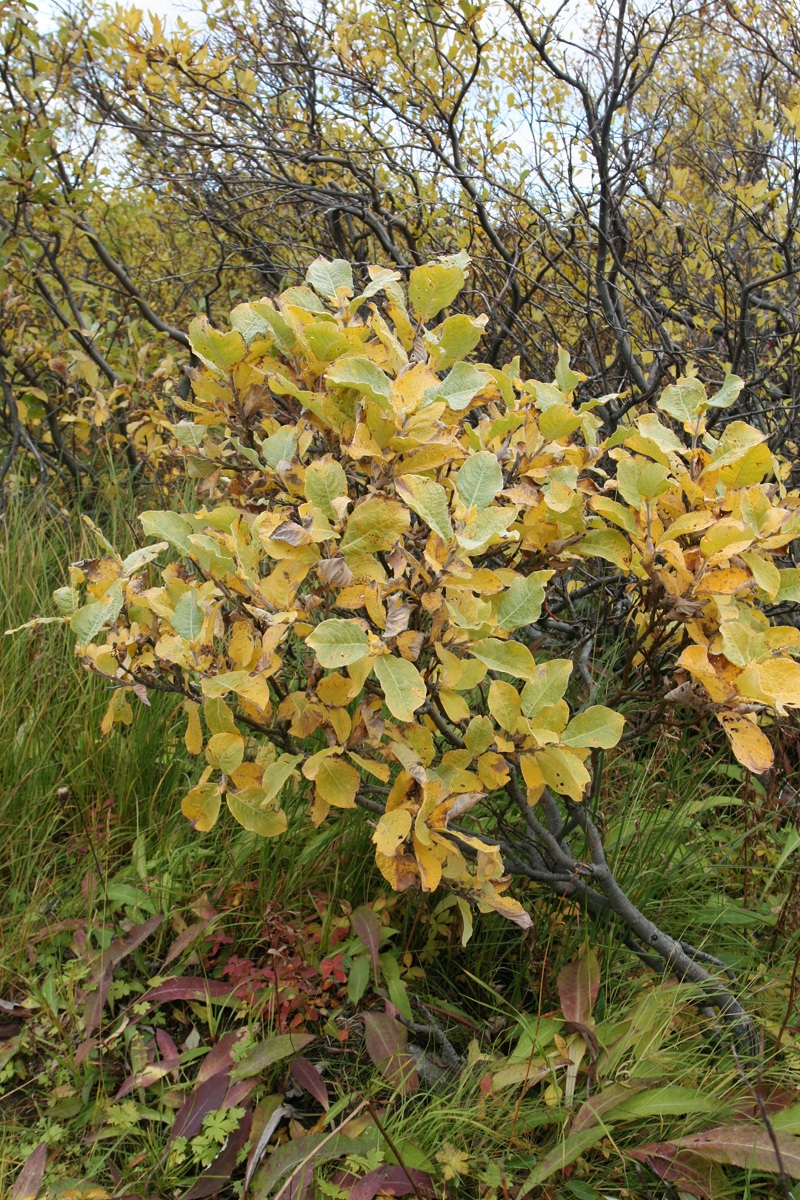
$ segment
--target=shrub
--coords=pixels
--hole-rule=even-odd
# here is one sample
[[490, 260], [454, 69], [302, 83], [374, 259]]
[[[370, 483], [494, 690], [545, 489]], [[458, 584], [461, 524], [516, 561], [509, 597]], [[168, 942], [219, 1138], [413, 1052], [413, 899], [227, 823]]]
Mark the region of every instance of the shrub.
[[[711, 397], [697, 375], [685, 375], [602, 444], [596, 412], [610, 397], [582, 399], [585, 382], [561, 349], [555, 381], [522, 379], [518, 360], [502, 368], [468, 361], [485, 323], [464, 314], [440, 318], [464, 284], [469, 260], [461, 254], [411, 270], [406, 294], [397, 272], [371, 267], [358, 295], [347, 263], [315, 260], [303, 285], [234, 309], [227, 333], [197, 317], [189, 331], [196, 360], [189, 416], [174, 427], [205, 505], [196, 512], [145, 511], [141, 525], [157, 541], [122, 560], [104, 543], [104, 557], [75, 565], [56, 598], [85, 665], [115, 685], [103, 727], [132, 721], [132, 706], [154, 688], [183, 697], [187, 748], [206, 762], [182, 809], [200, 832], [214, 827], [224, 798], [235, 821], [266, 837], [285, 833], [282, 795], [308, 780], [312, 820], [321, 823], [332, 809], [364, 808], [373, 822], [377, 864], [394, 889], [451, 887], [469, 929], [472, 909], [497, 911], [524, 927], [530, 918], [508, 891], [510, 875], [524, 876], [623, 917], [636, 952], [660, 957], [688, 979], [709, 978], [691, 952], [658, 930], [623, 896], [607, 865], [587, 794], [600, 792], [603, 754], [679, 705], [724, 732], [736, 757], [748, 770], [763, 774], [774, 762], [767, 730], [775, 715], [800, 705], [799, 631], [772, 621], [800, 595], [800, 571], [784, 559], [800, 528], [799, 496], [787, 491], [764, 434], [739, 420], [723, 423], [743, 384], [731, 375]], [[574, 837], [587, 838], [586, 862], [571, 848]], [[730, 995], [715, 984], [717, 1001], [730, 1011]]]

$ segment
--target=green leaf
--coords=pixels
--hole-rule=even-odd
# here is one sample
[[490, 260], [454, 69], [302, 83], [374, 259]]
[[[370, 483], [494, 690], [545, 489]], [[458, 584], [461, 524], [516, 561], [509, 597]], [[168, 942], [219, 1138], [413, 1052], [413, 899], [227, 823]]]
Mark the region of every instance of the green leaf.
[[427, 334], [424, 340], [430, 355], [433, 367], [437, 371], [449, 368], [458, 360], [462, 360], [471, 353], [483, 335], [487, 319], [485, 315], [477, 319], [464, 314], [458, 314], [447, 318], [434, 330]]
[[268, 839], [283, 834], [287, 828], [287, 819], [285, 813], [262, 807], [267, 798], [263, 788], [252, 786], [237, 792], [228, 792], [226, 798], [228, 807], [235, 820], [246, 829]]
[[576, 1134], [571, 1134], [542, 1158], [528, 1177], [517, 1195], [518, 1200], [530, 1194], [532, 1190], [558, 1171], [562, 1170], [573, 1162], [605, 1136], [607, 1129], [592, 1128]]
[[335, 323], [320, 320], [309, 324], [303, 332], [313, 353], [320, 361], [331, 363], [343, 356], [353, 353], [353, 346], [341, 332]]
[[274, 1035], [254, 1045], [241, 1056], [230, 1071], [233, 1078], [249, 1078], [262, 1073], [271, 1066], [300, 1052], [315, 1040], [315, 1035], [304, 1033], [290, 1033]]
[[230, 321], [233, 328], [242, 334], [248, 346], [258, 338], [272, 332], [271, 325], [263, 313], [250, 302], [244, 302], [234, 307], [230, 314]]
[[128, 578], [142, 567], [157, 558], [159, 554], [168, 549], [168, 543], [163, 541], [135, 550], [125, 558], [122, 565], [122, 574], [124, 578]]
[[247, 347], [243, 335], [236, 329], [225, 334], [213, 328], [206, 317], [201, 315], [193, 319], [189, 326], [189, 336], [193, 351], [206, 365], [217, 373], [228, 375], [236, 365], [246, 357]]
[[123, 602], [122, 586], [118, 583], [113, 583], [101, 601], [94, 601], [76, 610], [69, 619], [70, 627], [79, 645], [85, 646], [92, 642], [104, 625], [114, 621], [120, 613]]
[[59, 612], [65, 616], [71, 616], [76, 612], [79, 607], [79, 594], [76, 588], [67, 586], [56, 589], [53, 593], [53, 600]]
[[585, 376], [575, 371], [570, 368], [570, 356], [567, 350], [559, 346], [557, 366], [555, 373], [555, 381], [561, 392], [568, 395], [572, 393]]
[[353, 294], [353, 278], [351, 266], [347, 261], [339, 259], [330, 261], [320, 256], [311, 263], [306, 274], [306, 282], [315, 289], [318, 294], [336, 303], [339, 299], [339, 290], [344, 289], [347, 297]]
[[687, 423], [694, 424], [699, 416], [707, 407], [707, 398], [704, 386], [697, 378], [689, 377], [682, 377], [676, 384], [665, 388], [656, 406], [660, 410], [666, 413], [683, 424]]
[[326, 668], [337, 668], [350, 665], [366, 657], [369, 652], [369, 643], [367, 635], [355, 620], [334, 618], [320, 622], [306, 639], [306, 643], [313, 649], [320, 664]]
[[470, 653], [486, 665], [489, 669], [527, 680], [533, 678], [537, 666], [529, 649], [517, 641], [505, 641], [489, 638], [477, 642], [468, 648]]
[[193, 528], [188, 521], [173, 511], [144, 511], [139, 518], [143, 527], [145, 534], [161, 538], [180, 549], [183, 553], [188, 554], [190, 550], [189, 536], [193, 533]]
[[441, 485], [423, 476], [408, 474], [397, 478], [395, 482], [396, 491], [409, 507], [429, 525], [446, 543], [453, 539], [453, 530], [449, 513], [447, 494]]
[[680, 1085], [667, 1085], [659, 1087], [651, 1088], [633, 1095], [629, 1092], [621, 1102], [612, 1109], [614, 1120], [639, 1120], [648, 1119], [654, 1116], [684, 1115], [706, 1113], [719, 1113], [721, 1106], [720, 1099]]
[[498, 605], [497, 618], [500, 628], [510, 630], [533, 623], [539, 618], [544, 597], [544, 585], [553, 575], [554, 571], [539, 571], [520, 579], [515, 580], [503, 594]]
[[230, 775], [241, 765], [244, 756], [245, 742], [241, 734], [237, 733], [222, 732], [211, 736], [206, 747], [206, 758], [211, 765], [218, 768], [224, 775]]
[[495, 732], [494, 727], [490, 719], [484, 716], [475, 716], [471, 720], [463, 736], [465, 746], [474, 757], [481, 755], [491, 746], [495, 738]]
[[347, 478], [341, 465], [329, 456], [311, 463], [306, 470], [304, 490], [306, 499], [321, 510], [329, 519], [334, 520], [337, 515], [333, 505], [333, 500], [347, 495]]
[[625, 719], [622, 715], [604, 706], [592, 706], [574, 717], [561, 735], [560, 740], [562, 744], [581, 748], [610, 748], [616, 745], [621, 737]]
[[276, 761], [265, 768], [262, 779], [262, 788], [264, 792], [264, 802], [270, 802], [278, 795], [286, 782], [293, 773], [296, 767], [302, 760], [303, 755], [282, 754]]
[[347, 991], [348, 999], [353, 1006], [357, 1005], [365, 993], [370, 978], [370, 965], [368, 957], [363, 953], [354, 958], [348, 974]]
[[391, 384], [388, 377], [377, 364], [364, 357], [348, 357], [339, 360], [326, 373], [325, 378], [332, 384], [352, 388], [378, 404], [385, 411], [391, 407]]
[[411, 722], [414, 712], [424, 704], [426, 699], [426, 684], [421, 674], [411, 662], [393, 655], [376, 658], [374, 670], [381, 686], [390, 712], [400, 721]]
[[521, 694], [521, 709], [524, 716], [530, 718], [543, 709], [557, 704], [564, 696], [573, 667], [572, 661], [567, 659], [557, 659], [536, 665]]
[[461, 411], [467, 408], [476, 395], [492, 382], [491, 375], [466, 362], [457, 362], [445, 378], [439, 384], [426, 389], [420, 408], [427, 407], [438, 401], [444, 401], [452, 411]]
[[203, 441], [208, 435], [208, 427], [188, 420], [182, 420], [172, 425], [172, 430], [179, 443], [190, 448], [195, 449], [202, 445]]
[[744, 380], [734, 374], [727, 374], [720, 389], [708, 400], [708, 407], [725, 409], [733, 405], [736, 401], [744, 385]]
[[408, 294], [409, 304], [421, 323], [426, 323], [454, 300], [465, 284], [465, 274], [461, 265], [454, 262], [449, 264], [433, 263], [415, 268], [410, 272]]
[[517, 512], [516, 508], [496, 507], [492, 506], [478, 513], [477, 517], [457, 536], [458, 544], [468, 551], [474, 551], [480, 549], [495, 538], [518, 540], [517, 532], [507, 533], [508, 527], [516, 518]]
[[199, 636], [203, 626], [204, 614], [196, 598], [196, 589], [192, 587], [177, 600], [171, 622], [176, 632], [188, 641], [195, 641]]
[[475, 507], [479, 512], [487, 507], [502, 490], [504, 485], [502, 469], [495, 455], [487, 451], [481, 451], [470, 456], [456, 474], [456, 486], [460, 497], [466, 508]]
[[620, 531], [608, 529], [589, 530], [573, 549], [583, 556], [600, 558], [610, 562], [624, 570], [629, 569], [631, 560], [631, 547], [628, 541]]
[[620, 461], [617, 470], [617, 483], [618, 491], [631, 506], [637, 509], [644, 503], [651, 501], [668, 490], [669, 470], [658, 463], [647, 461], [639, 457]]
[[262, 456], [267, 465], [275, 470], [281, 461], [291, 462], [295, 454], [297, 445], [297, 437], [296, 430], [291, 426], [285, 426], [275, 433], [263, 440], [261, 444]]
[[535, 758], [547, 785], [559, 794], [568, 796], [576, 802], [580, 802], [584, 792], [590, 781], [589, 773], [579, 758], [568, 749], [557, 747], [548, 747], [536, 752]]

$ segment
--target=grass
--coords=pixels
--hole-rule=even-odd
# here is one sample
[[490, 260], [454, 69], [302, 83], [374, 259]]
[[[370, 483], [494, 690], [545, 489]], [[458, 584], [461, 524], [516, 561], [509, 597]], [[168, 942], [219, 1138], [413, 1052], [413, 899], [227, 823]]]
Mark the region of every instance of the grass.
[[[156, 695], [127, 728], [106, 739], [98, 731], [109, 694], [76, 663], [68, 631], [51, 624], [0, 641], [0, 885], [6, 898], [0, 923], [0, 995], [12, 1006], [0, 1052], [0, 1194], [7, 1194], [27, 1157], [43, 1142], [48, 1153], [44, 1185], [50, 1195], [183, 1195], [235, 1129], [244, 1104], [263, 1122], [271, 1094], [293, 1093], [294, 1125], [283, 1122], [270, 1143], [286, 1155], [303, 1130], [328, 1137], [354, 1111], [347, 1150], [317, 1170], [314, 1195], [345, 1198], [354, 1179], [395, 1160], [431, 1175], [438, 1196], [512, 1198], [533, 1171], [532, 1195], [585, 1199], [679, 1195], [630, 1154], [645, 1143], [690, 1135], [736, 1114], [759, 1129], [757, 1109], [737, 1062], [713, 1040], [691, 990], [654, 977], [622, 948], [613, 928], [550, 896], [529, 892], [534, 928], [528, 939], [498, 918], [482, 917], [466, 950], [448, 897], [390, 896], [371, 864], [369, 824], [356, 812], [313, 829], [297, 796], [286, 837], [265, 843], [221, 820], [212, 834], [197, 836], [179, 814], [180, 797], [194, 779], [180, 717], [171, 698]], [[800, 1058], [797, 1014], [790, 1014], [792, 972], [800, 944], [789, 871], [774, 868], [794, 827], [712, 753], [695, 731], [612, 761], [604, 783], [606, 838], [615, 869], [637, 904], [673, 933], [713, 952], [736, 970], [749, 1006], [766, 1032], [761, 1088], [789, 1103]], [[235, 1029], [247, 1047], [292, 1029], [313, 1029], [319, 1036], [308, 1058], [322, 1068], [331, 1106], [327, 1117], [279, 1061], [254, 1078], [255, 1091], [236, 1105], [218, 1101], [194, 1134], [167, 1146], [170, 1131], [208, 1050]], [[66, 563], [94, 552], [85, 530], [30, 503], [14, 502], [7, 510], [0, 536], [0, 614], [5, 629], [51, 612], [50, 592], [64, 581]], [[360, 1011], [382, 1011], [386, 989], [425, 1003], [470, 1068], [405, 1097], [388, 1087], [365, 1047]], [[594, 1048], [561, 1017], [557, 975], [590, 946], [601, 964]], [[238, 997], [221, 1003], [192, 999], [139, 1012], [139, 1000], [153, 981], [174, 975], [242, 982]], [[160, 917], [160, 925], [115, 967], [99, 1026], [86, 1032], [87, 1002], [102, 954], [137, 926]], [[704, 1184], [710, 1196], [765, 1198], [785, 1195], [774, 1173], [713, 1165]], [[569, 1125], [588, 1096], [621, 1084], [639, 1099], [603, 1121], [577, 1144]], [[356, 983], [365, 950], [350, 925], [349, 912], [370, 904], [382, 922], [381, 977]], [[134, 511], [134, 498], [122, 494], [95, 517], [123, 553], [134, 544], [122, 511]], [[170, 1039], [178, 1065], [162, 1078], [114, 1099], [125, 1079], [162, 1055]], [[545, 1075], [535, 1087], [496, 1085], [498, 1072], [549, 1060]], [[221, 1195], [239, 1195], [243, 1169], [239, 1165]], [[786, 1131], [800, 1133], [790, 1109]]]

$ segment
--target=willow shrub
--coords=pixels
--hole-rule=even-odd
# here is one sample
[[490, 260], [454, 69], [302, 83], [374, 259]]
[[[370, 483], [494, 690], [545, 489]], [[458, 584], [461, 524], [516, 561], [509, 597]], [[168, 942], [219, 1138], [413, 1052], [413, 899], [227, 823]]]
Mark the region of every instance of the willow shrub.
[[[469, 260], [461, 254], [412, 269], [406, 290], [398, 273], [373, 266], [357, 295], [348, 263], [316, 259], [303, 285], [233, 309], [229, 331], [192, 321], [193, 395], [175, 429], [204, 504], [197, 512], [149, 511], [140, 516], [144, 532], [157, 540], [123, 559], [102, 539], [102, 557], [77, 564], [55, 598], [85, 666], [115, 685], [103, 728], [129, 722], [152, 688], [176, 693], [186, 710], [186, 747], [202, 764], [182, 811], [200, 832], [213, 829], [224, 803], [233, 819], [259, 835], [279, 838], [288, 826], [282, 802], [295, 788], [305, 788], [315, 824], [335, 809], [362, 807], [373, 824], [377, 866], [393, 887], [454, 890], [468, 934], [474, 909], [496, 910], [525, 928], [530, 918], [508, 889], [511, 875], [524, 876], [623, 915], [641, 953], [654, 951], [687, 976], [705, 974], [617, 896], [586, 796], [601, 791], [600, 762], [628, 732], [677, 709], [722, 731], [745, 769], [762, 774], [773, 765], [770, 724], [800, 701], [799, 630], [773, 622], [783, 606], [800, 598], [800, 572], [786, 556], [800, 528], [800, 496], [781, 485], [783, 470], [759, 429], [718, 413], [735, 402], [743, 381], [729, 375], [713, 395], [691, 374], [666, 389], [653, 410], [630, 410], [627, 424], [602, 443], [597, 411], [610, 397], [583, 399], [584, 382], [562, 350], [554, 381], [522, 379], [517, 361], [502, 368], [470, 360], [486, 322], [462, 314], [440, 318], [464, 284]], [[583, 831], [589, 845], [583, 858], [572, 851], [569, 830]], [[616, 630], [616, 654], [606, 654], [609, 630]]]

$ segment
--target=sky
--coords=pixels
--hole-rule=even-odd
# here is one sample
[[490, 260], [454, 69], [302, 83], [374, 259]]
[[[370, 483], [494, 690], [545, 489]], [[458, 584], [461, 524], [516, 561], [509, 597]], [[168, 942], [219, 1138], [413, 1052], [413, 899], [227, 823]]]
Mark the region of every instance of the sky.
[[[192, 16], [201, 14], [201, 6], [198, 0], [149, 0], [141, 4], [127, 3], [127, 0], [123, 0], [123, 7], [139, 7], [145, 14], [150, 13], [161, 18], [168, 27], [176, 18], [181, 17], [185, 20], [191, 22]], [[38, 22], [41, 27], [46, 28], [52, 24], [55, 13], [59, 7], [58, 0], [34, 0], [38, 15]]]

